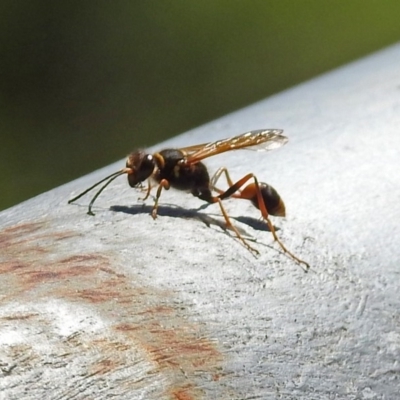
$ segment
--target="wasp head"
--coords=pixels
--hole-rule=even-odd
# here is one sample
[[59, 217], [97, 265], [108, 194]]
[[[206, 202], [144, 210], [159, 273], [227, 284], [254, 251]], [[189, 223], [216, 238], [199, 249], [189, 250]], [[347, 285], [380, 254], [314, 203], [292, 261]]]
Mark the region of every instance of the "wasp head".
[[132, 170], [128, 174], [128, 181], [130, 186], [134, 187], [147, 179], [152, 175], [156, 165], [153, 155], [147, 153], [143, 151], [135, 151], [130, 154], [127, 159], [126, 164], [127, 169], [128, 168]]

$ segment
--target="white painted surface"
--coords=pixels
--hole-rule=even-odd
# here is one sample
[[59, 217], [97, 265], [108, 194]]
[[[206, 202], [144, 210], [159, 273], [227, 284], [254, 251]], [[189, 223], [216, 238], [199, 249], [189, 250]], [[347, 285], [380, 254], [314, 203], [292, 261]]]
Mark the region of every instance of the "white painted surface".
[[[290, 142], [283, 148], [267, 154], [239, 151], [207, 159], [210, 172], [227, 165], [234, 180], [251, 171], [276, 188], [286, 202], [287, 219], [274, 219], [280, 237], [288, 247], [311, 264], [312, 270], [307, 275], [273, 243], [269, 232], [256, 229], [240, 217], [258, 218], [257, 210], [245, 201], [229, 200], [225, 204], [236, 225], [254, 240], [261, 255], [255, 258], [235, 238], [216, 225], [207, 226], [202, 220], [208, 217], [222, 222], [217, 204], [198, 210], [203, 203], [190, 195], [171, 190], [163, 194], [157, 221], [150, 218], [151, 198], [142, 209], [138, 191], [129, 188], [124, 178], [120, 178], [97, 199], [94, 218], [85, 214], [90, 195], [69, 206], [67, 200], [101, 178], [125, 165], [122, 161], [1, 213], [0, 259], [3, 277], [0, 282], [0, 398], [104, 398], [113, 393], [117, 398], [236, 399], [397, 399], [400, 376], [400, 251], [400, 46], [399, 44], [175, 138], [155, 148], [179, 147], [218, 139], [261, 128], [283, 128]], [[38, 224], [38, 230], [21, 226], [33, 222]], [[106, 370], [89, 369], [94, 364], [103, 366]]]

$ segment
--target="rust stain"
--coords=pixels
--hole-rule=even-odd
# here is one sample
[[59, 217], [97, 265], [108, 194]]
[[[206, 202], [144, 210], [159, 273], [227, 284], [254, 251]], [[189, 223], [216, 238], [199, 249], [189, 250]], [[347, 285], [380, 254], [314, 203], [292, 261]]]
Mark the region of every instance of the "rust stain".
[[181, 388], [173, 390], [171, 393], [173, 397], [173, 399], [180, 400], [193, 400], [195, 399], [190, 392], [191, 390], [191, 389], [188, 385], [188, 387]]
[[121, 332], [128, 331], [136, 331], [142, 329], [138, 326], [127, 323], [122, 323], [124, 324], [119, 324], [114, 327], [117, 331], [123, 331]]
[[212, 380], [215, 381], [219, 381], [222, 377], [222, 375], [220, 374], [215, 374], [212, 376]]
[[104, 267], [99, 267], [99, 271], [100, 270], [111, 275], [114, 275], [119, 278], [124, 278], [125, 276], [124, 274], [118, 273], [111, 269], [112, 268]]
[[21, 253], [22, 251], [26, 251], [33, 255], [36, 253], [47, 253], [48, 251], [45, 247], [38, 245], [39, 241], [48, 239], [52, 241], [56, 240], [60, 241], [77, 235], [72, 232], [53, 232], [45, 234], [32, 235], [41, 231], [46, 225], [42, 222], [20, 224], [6, 228], [0, 231], [0, 251], [7, 251], [9, 255]]
[[[203, 338], [197, 338], [193, 337], [192, 332], [187, 332], [180, 329], [171, 330], [169, 329], [158, 329], [157, 331], [151, 330], [149, 332], [156, 337], [150, 336], [148, 340], [148, 352], [153, 355], [153, 359], [157, 361], [161, 367], [173, 365], [181, 366], [189, 364], [194, 369], [201, 367], [206, 367], [210, 362], [214, 364], [219, 355], [215, 348], [215, 345], [208, 340]], [[159, 347], [159, 342], [163, 344]]]
[[141, 314], [157, 314], [161, 313], [166, 314], [175, 312], [173, 311], [175, 310], [171, 307], [160, 305], [150, 308], [149, 308], [141, 312]]
[[121, 366], [121, 364], [109, 359], [103, 359], [92, 365], [90, 374], [105, 374], [110, 372]]
[[35, 223], [31, 222], [31, 223], [20, 224], [16, 225], [3, 229], [0, 233], [0, 238], [4, 238], [11, 237], [14, 235], [28, 234], [36, 231], [42, 229], [43, 225], [44, 224], [39, 222]]
[[[74, 277], [79, 277], [93, 274], [96, 269], [95, 267], [81, 266], [83, 267], [64, 268], [57, 270], [44, 271], [42, 270], [35, 270], [23, 272], [20, 274], [26, 283], [37, 284], [43, 283], [45, 281], [58, 281], [69, 278]], [[49, 267], [53, 266], [50, 263]]]
[[110, 350], [115, 353], [116, 350], [122, 350], [124, 351], [129, 349], [130, 348], [130, 344], [124, 343], [120, 341], [105, 339], [94, 339], [92, 342], [93, 345], [100, 348], [105, 348]]
[[[100, 340], [98, 337], [77, 333], [62, 342], [63, 350], [54, 360], [54, 368], [60, 368], [66, 364], [65, 359], [77, 357], [84, 353], [96, 354], [91, 364], [86, 366], [89, 377], [111, 374], [132, 362], [131, 348], [140, 348], [160, 373], [166, 372], [171, 386], [167, 388], [165, 394], [173, 399], [182, 400], [192, 400], [205, 397], [203, 391], [196, 386], [194, 378], [197, 373], [208, 372], [211, 381], [221, 380], [221, 365], [223, 358], [216, 345], [207, 335], [206, 326], [187, 320], [187, 313], [181, 303], [175, 301], [174, 293], [157, 288], [145, 286], [130, 273], [126, 275], [115, 264], [115, 256], [97, 252], [81, 254], [72, 252], [75, 246], [71, 246], [71, 255], [67, 257], [57, 257], [57, 247], [70, 238], [76, 243], [76, 238], [80, 234], [69, 231], [53, 232], [53, 228], [44, 222], [22, 224], [4, 229], [0, 233], [0, 272], [3, 285], [12, 284], [13, 291], [0, 298], [0, 305], [12, 301], [47, 301], [52, 298], [68, 300], [75, 303], [87, 305], [95, 309], [104, 320], [112, 321], [108, 328], [112, 332]], [[27, 323], [32, 319], [41, 319], [39, 314], [24, 312], [3, 316], [2, 320], [18, 323]], [[40, 357], [32, 354], [32, 360]], [[26, 355], [30, 351], [25, 349]]]
[[77, 296], [81, 298], [91, 302], [92, 303], [98, 303], [112, 300], [113, 299], [117, 299], [120, 294], [118, 291], [101, 290], [97, 289], [85, 289], [83, 290], [78, 290], [77, 292]]
[[104, 261], [108, 261], [107, 257], [106, 257], [102, 255], [95, 255], [91, 254], [85, 255], [79, 254], [77, 255], [73, 255], [59, 260], [58, 263], [62, 264], [67, 263], [72, 263], [77, 264], [86, 263], [97, 262], [101, 260]]
[[0, 265], [0, 274], [12, 273], [13, 272], [18, 271], [22, 269], [28, 268], [29, 266], [28, 264], [24, 264], [19, 262], [10, 261], [12, 262], [1, 262]]

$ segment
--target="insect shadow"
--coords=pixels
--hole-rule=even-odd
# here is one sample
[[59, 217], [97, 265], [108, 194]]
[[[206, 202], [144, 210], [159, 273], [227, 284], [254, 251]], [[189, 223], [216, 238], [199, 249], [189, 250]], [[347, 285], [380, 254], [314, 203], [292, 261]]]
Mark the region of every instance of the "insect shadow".
[[[271, 232], [271, 231], [267, 224], [261, 218], [257, 218], [246, 216], [239, 216], [235, 217], [230, 215], [229, 216], [230, 219], [235, 220], [248, 226], [255, 230], [262, 231]], [[196, 211], [203, 210], [209, 207], [211, 205], [209, 204], [203, 204], [203, 205], [199, 207]], [[277, 232], [281, 229], [275, 226], [274, 227]]]
[[[230, 231], [225, 222], [222, 220], [214, 218], [211, 214], [199, 212], [209, 205], [203, 205], [196, 209], [190, 209], [164, 203], [158, 207], [158, 216], [162, 216], [187, 219], [195, 219], [200, 221], [208, 227], [214, 226], [218, 227], [224, 231]], [[116, 212], [121, 212], [132, 215], [143, 214], [151, 214], [153, 207], [148, 205], [142, 204], [144, 205], [135, 205], [129, 206], [115, 205], [110, 207], [110, 210]], [[263, 221], [250, 217], [231, 217], [231, 218], [251, 227], [256, 230], [269, 231], [268, 227]], [[250, 240], [256, 241], [255, 239], [251, 239], [250, 235], [246, 231], [241, 228], [236, 226], [239, 231], [250, 238]]]

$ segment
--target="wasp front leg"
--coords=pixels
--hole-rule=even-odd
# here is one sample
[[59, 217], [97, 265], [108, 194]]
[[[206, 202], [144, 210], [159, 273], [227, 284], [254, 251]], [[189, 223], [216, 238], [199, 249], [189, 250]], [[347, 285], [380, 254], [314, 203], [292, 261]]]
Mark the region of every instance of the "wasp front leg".
[[144, 189], [142, 185], [140, 188], [141, 191], [146, 191], [146, 193], [144, 197], [142, 198], [139, 197], [138, 200], [142, 201], [146, 201], [150, 194], [152, 188], [150, 178], [147, 182], [148, 184], [146, 189]]
[[160, 182], [157, 190], [155, 202], [152, 210], [151, 215], [153, 219], [156, 219], [157, 217], [158, 204], [162, 189], [168, 190], [170, 188], [170, 184], [168, 180], [164, 179], [163, 178]]

